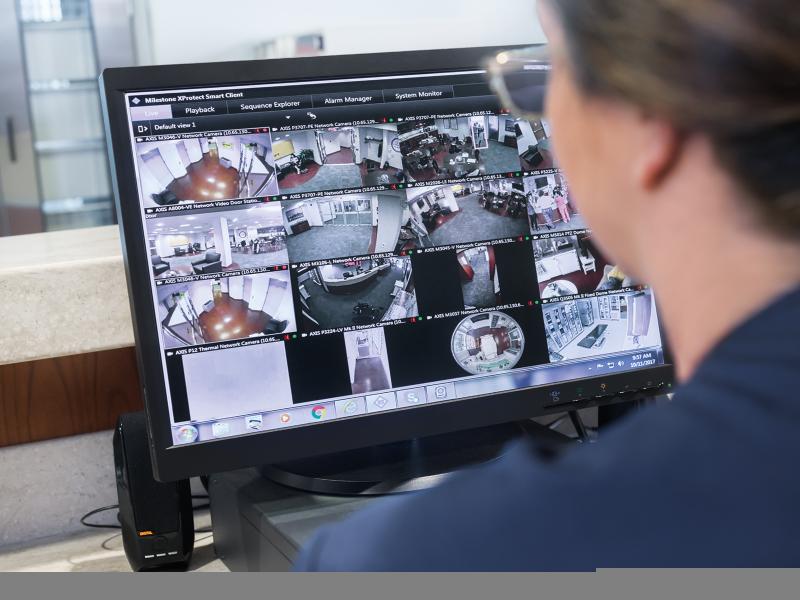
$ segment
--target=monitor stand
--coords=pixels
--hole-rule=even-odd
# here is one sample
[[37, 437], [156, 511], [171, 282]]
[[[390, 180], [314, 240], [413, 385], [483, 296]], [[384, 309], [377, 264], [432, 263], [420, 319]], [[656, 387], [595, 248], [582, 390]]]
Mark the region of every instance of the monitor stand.
[[464, 467], [494, 460], [500, 457], [510, 442], [527, 436], [545, 452], [557, 452], [559, 447], [572, 443], [572, 439], [532, 421], [524, 421], [434, 436], [265, 466], [259, 468], [262, 476], [284, 486], [316, 494], [348, 496], [374, 496], [415, 491], [431, 487], [449, 473]]

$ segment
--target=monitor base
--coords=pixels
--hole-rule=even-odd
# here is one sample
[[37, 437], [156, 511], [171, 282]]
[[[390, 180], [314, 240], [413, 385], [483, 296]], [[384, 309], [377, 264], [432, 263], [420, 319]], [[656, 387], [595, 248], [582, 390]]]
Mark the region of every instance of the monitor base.
[[432, 487], [449, 473], [467, 466], [488, 462], [499, 458], [510, 441], [530, 436], [544, 451], [555, 450], [574, 440], [531, 421], [524, 421], [440, 435], [271, 465], [261, 466], [260, 471], [262, 476], [287, 487], [317, 494], [348, 496], [375, 496], [410, 492]]

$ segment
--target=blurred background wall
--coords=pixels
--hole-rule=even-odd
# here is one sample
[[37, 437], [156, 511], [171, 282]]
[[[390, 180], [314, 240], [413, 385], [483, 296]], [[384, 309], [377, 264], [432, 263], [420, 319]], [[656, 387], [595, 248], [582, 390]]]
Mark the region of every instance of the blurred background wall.
[[349, 0], [94, 0], [0, 0], [0, 201], [0, 236], [111, 224], [115, 223], [96, 77], [105, 67], [289, 57], [302, 55], [339, 54], [533, 43], [544, 41], [536, 16], [536, 0], [502, 0], [493, 2], [474, 0], [404, 0], [395, 4], [356, 2]]

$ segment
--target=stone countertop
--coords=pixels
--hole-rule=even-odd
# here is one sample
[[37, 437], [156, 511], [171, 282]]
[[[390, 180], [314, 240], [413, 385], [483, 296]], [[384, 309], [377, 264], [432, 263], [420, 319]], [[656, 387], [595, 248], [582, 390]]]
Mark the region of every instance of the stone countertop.
[[0, 238], [0, 304], [3, 308], [5, 324], [0, 330], [0, 364], [5, 364], [133, 346], [134, 341], [118, 226], [94, 228], [5, 237]]

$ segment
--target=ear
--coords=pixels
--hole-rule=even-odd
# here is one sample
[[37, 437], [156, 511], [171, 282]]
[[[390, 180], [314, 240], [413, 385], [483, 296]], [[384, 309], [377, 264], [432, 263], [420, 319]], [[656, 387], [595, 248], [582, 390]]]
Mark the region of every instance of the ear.
[[651, 191], [659, 186], [673, 171], [680, 159], [683, 147], [683, 137], [672, 125], [664, 121], [655, 119], [643, 117], [639, 127], [639, 150], [633, 166], [633, 170], [636, 182], [645, 190]]

